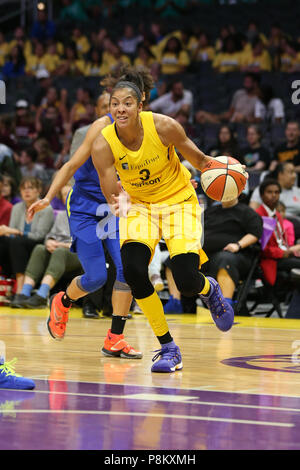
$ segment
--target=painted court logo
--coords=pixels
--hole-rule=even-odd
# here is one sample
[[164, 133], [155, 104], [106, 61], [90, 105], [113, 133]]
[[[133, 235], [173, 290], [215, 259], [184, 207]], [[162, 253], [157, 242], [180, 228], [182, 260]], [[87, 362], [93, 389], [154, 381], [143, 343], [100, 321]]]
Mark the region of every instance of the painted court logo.
[[2, 80], [0, 80], [0, 104], [6, 104], [6, 86], [4, 81]]
[[229, 366], [242, 368], [255, 370], [266, 371], [292, 373], [300, 373], [300, 364], [298, 360], [295, 360], [295, 353], [291, 355], [290, 354], [276, 355], [264, 355], [250, 356], [234, 357], [223, 360], [222, 363]]

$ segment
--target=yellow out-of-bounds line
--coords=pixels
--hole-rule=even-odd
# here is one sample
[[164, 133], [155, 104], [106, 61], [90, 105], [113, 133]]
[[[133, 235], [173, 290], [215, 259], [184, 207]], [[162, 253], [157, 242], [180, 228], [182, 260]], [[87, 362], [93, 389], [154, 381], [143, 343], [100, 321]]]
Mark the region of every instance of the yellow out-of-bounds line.
[[[9, 307], [5, 307], [3, 306], [1, 307], [0, 308], [0, 317], [5, 315], [5, 316], [9, 315], [10, 316], [15, 316], [34, 317], [47, 318], [49, 314], [49, 310], [48, 308], [38, 309], [14, 309]], [[72, 318], [82, 318], [82, 310], [78, 308], [74, 308], [73, 310], [72, 308]]]
[[[299, 319], [271, 318], [267, 318], [259, 316], [243, 317], [245, 316], [236, 316], [235, 321], [234, 328], [249, 327], [271, 328], [274, 329], [300, 329], [300, 307], [299, 310]], [[214, 325], [210, 312], [206, 309], [201, 307], [197, 307], [197, 314], [170, 314], [166, 315], [167, 321], [171, 321], [171, 323], [191, 324]]]
[[[259, 316], [243, 317], [245, 316], [235, 316], [235, 323], [234, 327], [256, 327], [267, 328], [290, 329], [300, 329], [300, 307], [299, 309], [299, 319], [271, 318], [267, 318]], [[208, 310], [204, 308], [198, 307], [197, 310], [197, 323], [211, 323], [212, 319]]]
[[[234, 328], [247, 327], [254, 327], [278, 329], [300, 329], [300, 319], [270, 318], [255, 316], [248, 317], [236, 316]], [[199, 306], [197, 309], [197, 314], [170, 314], [166, 315], [166, 319], [171, 323], [192, 324], [213, 325], [214, 323], [208, 310]], [[5, 315], [14, 316], [34, 317], [47, 318], [49, 314], [49, 308], [39, 309], [12, 309], [9, 307], [0, 307], [0, 317]], [[72, 319], [83, 319], [82, 309], [78, 308], [72, 308], [71, 313]], [[145, 315], [138, 314], [134, 315], [134, 321], [143, 321], [147, 322]], [[300, 315], [300, 307], [299, 309], [299, 317]]]

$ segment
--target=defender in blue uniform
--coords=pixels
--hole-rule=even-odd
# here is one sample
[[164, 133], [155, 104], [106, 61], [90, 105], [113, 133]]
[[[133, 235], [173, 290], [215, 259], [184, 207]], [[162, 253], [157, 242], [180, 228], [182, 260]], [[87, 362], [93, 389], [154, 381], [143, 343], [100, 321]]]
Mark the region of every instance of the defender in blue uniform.
[[[107, 274], [103, 245], [104, 243], [113, 260], [116, 267], [117, 274], [112, 296], [113, 313], [111, 330], [109, 330], [102, 349], [104, 355], [138, 359], [142, 357], [142, 353], [134, 349], [125, 341], [123, 333], [125, 322], [131, 303], [132, 298], [130, 289], [124, 279], [122, 266], [118, 228], [118, 219], [110, 211], [106, 201], [101, 191], [98, 175], [94, 167], [90, 156], [93, 142], [98, 136], [103, 128], [112, 123], [111, 115], [107, 113], [91, 125], [82, 144], [71, 158], [58, 172], [51, 185], [45, 198], [30, 207], [28, 211], [29, 218], [33, 218], [34, 213], [48, 206], [53, 198], [61, 188], [74, 176], [75, 184], [67, 199], [67, 208], [69, 219], [71, 235], [73, 241], [71, 250], [77, 253], [85, 272], [82, 276], [75, 277], [65, 291], [57, 294], [50, 299], [50, 315], [47, 323], [49, 332], [54, 339], [63, 339], [68, 319], [68, 313], [73, 302], [87, 294], [100, 288], [106, 282]], [[137, 80], [137, 84], [144, 96], [148, 96], [153, 82], [151, 75], [145, 70], [147, 86], [141, 79], [141, 73], [129, 67], [122, 78], [133, 81]]]
[[[76, 284], [85, 292], [91, 292], [104, 285], [107, 279], [106, 264], [103, 244], [105, 245], [116, 267], [116, 280], [115, 287], [123, 291], [122, 284], [126, 284], [123, 273], [120, 251], [119, 232], [119, 219], [114, 216], [111, 212], [104, 196], [100, 188], [98, 175], [94, 167], [91, 156], [74, 174], [75, 183], [67, 198], [66, 204], [72, 239], [71, 251], [76, 252], [85, 271], [85, 274], [79, 277]], [[107, 114], [112, 122], [111, 114]], [[103, 243], [98, 243], [100, 239]]]

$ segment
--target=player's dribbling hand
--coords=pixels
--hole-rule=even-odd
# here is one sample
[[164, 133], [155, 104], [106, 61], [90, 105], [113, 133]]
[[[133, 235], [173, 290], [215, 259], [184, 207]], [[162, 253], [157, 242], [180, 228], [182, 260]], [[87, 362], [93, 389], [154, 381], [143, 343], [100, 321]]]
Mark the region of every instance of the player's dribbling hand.
[[208, 165], [209, 165], [210, 162], [215, 160], [214, 158], [208, 155], [205, 155], [204, 159], [203, 157], [202, 165], [203, 165], [201, 169], [199, 170], [201, 171]]
[[245, 170], [247, 169], [246, 165], [241, 165], [245, 172], [245, 176], [248, 180], [249, 178], [249, 173]]
[[27, 213], [27, 218], [29, 223], [32, 221], [35, 213], [40, 211], [46, 208], [50, 203], [48, 198], [44, 198], [44, 199], [39, 200], [34, 203], [28, 208]]
[[197, 189], [198, 185], [198, 182], [194, 179], [192, 179], [190, 180], [192, 185], [194, 189]]
[[121, 182], [118, 182], [118, 187], [119, 191], [118, 195], [113, 194], [112, 197], [113, 202], [110, 205], [111, 210], [114, 215], [118, 217], [126, 217], [131, 207], [131, 203], [129, 194], [122, 188]]

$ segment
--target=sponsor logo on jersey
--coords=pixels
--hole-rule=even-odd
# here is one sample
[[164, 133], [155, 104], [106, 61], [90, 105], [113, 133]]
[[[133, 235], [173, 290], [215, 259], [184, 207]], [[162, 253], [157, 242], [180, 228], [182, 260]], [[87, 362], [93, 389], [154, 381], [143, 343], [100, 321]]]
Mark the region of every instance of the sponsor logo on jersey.
[[160, 183], [161, 180], [158, 176], [157, 178], [150, 180], [146, 180], [139, 182], [134, 183], [130, 183], [131, 185], [137, 188], [139, 188], [143, 186], [147, 186], [152, 185], [159, 183]]
[[130, 169], [133, 170], [138, 170], [148, 165], [157, 161], [161, 157], [158, 155], [155, 156], [157, 157], [148, 158], [141, 163], [142, 164], [134, 165], [130, 164]]

